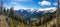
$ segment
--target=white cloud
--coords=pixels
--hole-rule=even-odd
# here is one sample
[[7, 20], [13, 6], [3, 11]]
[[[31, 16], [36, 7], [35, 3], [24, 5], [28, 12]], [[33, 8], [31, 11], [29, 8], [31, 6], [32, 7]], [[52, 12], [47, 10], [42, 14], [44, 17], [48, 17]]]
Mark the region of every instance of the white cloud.
[[14, 7], [14, 10], [25, 9], [25, 10], [29, 8], [27, 8], [17, 2], [13, 1], [12, 1], [8, 4], [4, 4], [4, 7], [8, 8], [13, 7]]
[[14, 5], [14, 10], [17, 10], [22, 9], [26, 10], [29, 9], [22, 6], [16, 5], [15, 7]]
[[46, 11], [53, 10], [54, 11], [58, 8], [54, 7], [49, 7], [51, 8], [40, 8], [37, 12], [42, 11]]
[[57, 6], [58, 5], [56, 1], [55, 3], [52, 4], [55, 6]]
[[47, 5], [50, 6], [52, 4], [48, 1], [41, 1], [43, 2], [38, 2], [39, 5], [43, 6]]
[[14, 7], [14, 10], [24, 9], [28, 9], [26, 8], [22, 5], [17, 2], [13, 1], [11, 1], [10, 5], [12, 5], [8, 7], [14, 6], [12, 7]]
[[11, 2], [11, 4], [15, 5], [19, 5], [19, 3], [15, 2]]
[[14, 7], [14, 11], [15, 10], [23, 9], [26, 10], [27, 8], [21, 5], [15, 5]]

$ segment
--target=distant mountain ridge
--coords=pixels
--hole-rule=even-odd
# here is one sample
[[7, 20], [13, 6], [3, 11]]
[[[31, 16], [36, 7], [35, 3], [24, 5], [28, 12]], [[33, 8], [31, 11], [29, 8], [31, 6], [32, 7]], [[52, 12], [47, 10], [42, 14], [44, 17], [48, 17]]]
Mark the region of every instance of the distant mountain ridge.
[[39, 9], [19, 9], [21, 10], [16, 10], [16, 12], [20, 13], [18, 14], [26, 18], [38, 18], [47, 13], [51, 13], [57, 10], [55, 9], [51, 9], [47, 10]]

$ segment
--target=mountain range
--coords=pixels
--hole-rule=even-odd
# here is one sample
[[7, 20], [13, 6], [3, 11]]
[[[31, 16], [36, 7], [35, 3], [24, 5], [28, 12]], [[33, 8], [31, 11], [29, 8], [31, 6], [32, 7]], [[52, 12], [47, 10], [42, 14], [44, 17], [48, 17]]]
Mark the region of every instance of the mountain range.
[[19, 9], [21, 10], [17, 10], [15, 11], [19, 13], [18, 14], [25, 18], [29, 18], [27, 19], [32, 18], [38, 18], [48, 13], [53, 13], [53, 12], [57, 10], [55, 9], [48, 9], [50, 10], [44, 9]]

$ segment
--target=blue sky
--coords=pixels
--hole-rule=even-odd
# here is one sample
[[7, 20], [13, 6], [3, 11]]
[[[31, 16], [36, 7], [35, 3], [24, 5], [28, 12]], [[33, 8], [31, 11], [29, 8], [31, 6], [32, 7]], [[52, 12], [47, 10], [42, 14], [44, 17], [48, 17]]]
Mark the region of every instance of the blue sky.
[[2, 0], [4, 3], [4, 7], [9, 8], [10, 7], [14, 7], [15, 10], [22, 9], [27, 9], [31, 8], [32, 10], [32, 8], [37, 9], [50, 8], [54, 9], [55, 7], [56, 9], [57, 4], [57, 0]]

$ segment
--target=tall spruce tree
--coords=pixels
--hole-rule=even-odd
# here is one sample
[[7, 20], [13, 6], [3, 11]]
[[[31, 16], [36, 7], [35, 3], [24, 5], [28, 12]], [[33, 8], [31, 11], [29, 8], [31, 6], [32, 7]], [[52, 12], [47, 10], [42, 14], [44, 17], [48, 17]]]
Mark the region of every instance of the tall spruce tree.
[[13, 18], [14, 18], [14, 10], [12, 6], [10, 9], [10, 11], [9, 16]]
[[3, 11], [6, 16], [7, 12], [5, 8], [4, 7]]
[[3, 8], [3, 3], [4, 2], [0, 1], [0, 15], [4, 15]]
[[8, 8], [6, 11], [7, 14], [5, 15], [9, 16], [10, 10]]

